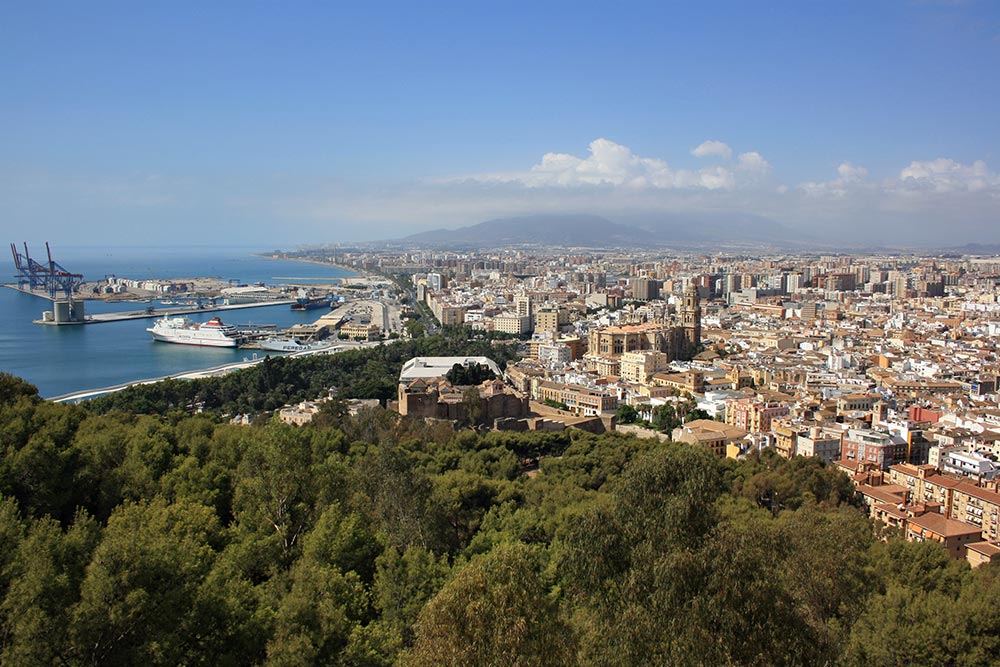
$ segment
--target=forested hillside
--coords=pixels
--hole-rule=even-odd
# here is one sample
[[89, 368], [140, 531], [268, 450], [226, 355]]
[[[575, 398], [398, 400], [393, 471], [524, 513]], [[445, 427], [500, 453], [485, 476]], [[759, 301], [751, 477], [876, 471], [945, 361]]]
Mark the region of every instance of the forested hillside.
[[311, 426], [232, 426], [207, 415], [153, 415], [42, 402], [30, 385], [0, 374], [0, 659], [3, 665], [512, 665], [989, 665], [997, 661], [1000, 582], [993, 567], [971, 571], [935, 545], [880, 540], [855, 502], [849, 480], [812, 459], [720, 461], [702, 448], [578, 432], [481, 435], [405, 419], [379, 408], [348, 418], [332, 404]]
[[146, 385], [138, 385], [88, 402], [87, 408], [97, 412], [119, 409], [146, 414], [166, 414], [172, 410], [203, 411], [218, 415], [250, 414], [277, 409], [286, 404], [323, 397], [332, 386], [343, 396], [351, 398], [375, 398], [383, 402], [396, 397], [399, 372], [404, 362], [416, 356], [487, 356], [504, 368], [507, 362], [518, 358], [517, 343], [491, 342], [487, 340], [470, 340], [465, 327], [455, 327], [437, 335], [341, 352], [334, 355], [316, 355], [300, 357], [270, 357], [254, 367], [225, 375], [195, 380], [168, 380]]

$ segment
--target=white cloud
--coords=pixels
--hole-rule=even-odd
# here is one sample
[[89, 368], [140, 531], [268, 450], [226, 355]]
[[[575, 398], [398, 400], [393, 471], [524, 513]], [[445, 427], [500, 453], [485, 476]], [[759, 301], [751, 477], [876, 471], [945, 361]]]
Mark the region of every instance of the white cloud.
[[723, 142], [712, 140], [708, 140], [691, 150], [691, 154], [700, 158], [716, 156], [728, 161], [732, 156], [732, 150], [728, 145]]
[[869, 171], [864, 167], [854, 165], [849, 162], [843, 162], [837, 168], [838, 177], [829, 181], [817, 182], [804, 182], [797, 186], [799, 190], [810, 196], [819, 197], [844, 197], [848, 195], [849, 191], [864, 188]]
[[770, 174], [771, 168], [770, 164], [758, 152], [752, 151], [739, 154], [737, 162], [736, 170], [755, 181], [760, 180]]
[[[628, 147], [600, 137], [589, 144], [589, 154], [585, 158], [563, 153], [547, 153], [527, 172], [476, 175], [451, 181], [468, 180], [482, 182], [518, 183], [529, 188], [604, 186], [634, 191], [650, 189], [659, 190], [683, 189], [728, 190], [755, 183], [770, 173], [770, 165], [758, 152], [741, 153], [735, 165], [711, 166], [696, 170], [674, 169], [663, 159], [638, 156]], [[702, 153], [732, 156], [731, 148], [719, 142], [706, 142], [695, 151], [713, 143]]]
[[860, 182], [866, 179], [868, 175], [868, 171], [865, 167], [852, 165], [850, 162], [843, 162], [838, 166], [837, 170], [840, 180], [846, 183]]
[[931, 161], [914, 161], [899, 173], [898, 185], [901, 189], [928, 191], [941, 193], [967, 191], [974, 192], [1000, 188], [1000, 175], [990, 172], [985, 162], [979, 160], [968, 166], [946, 158], [939, 158]]
[[870, 197], [879, 197], [883, 206], [897, 207], [906, 202], [908, 207], [915, 202], [957, 194], [969, 194], [980, 193], [989, 196], [1000, 196], [1000, 174], [990, 171], [985, 162], [979, 161], [966, 165], [947, 158], [940, 158], [930, 161], [914, 161], [900, 171], [897, 177], [891, 177], [878, 183], [868, 179], [869, 173], [866, 168], [845, 162], [837, 167], [837, 178], [828, 181], [800, 183], [796, 188], [808, 196], [842, 198], [850, 196], [858, 197], [863, 193]]
[[527, 185], [536, 187], [551, 185], [569, 186], [590, 185], [610, 185], [636, 188], [651, 187], [668, 187], [671, 177], [671, 170], [663, 160], [638, 157], [627, 147], [603, 138], [593, 141], [589, 146], [590, 154], [586, 159], [566, 154], [550, 153], [544, 155], [541, 162], [532, 167], [530, 173], [517, 176], [514, 180], [521, 180]]

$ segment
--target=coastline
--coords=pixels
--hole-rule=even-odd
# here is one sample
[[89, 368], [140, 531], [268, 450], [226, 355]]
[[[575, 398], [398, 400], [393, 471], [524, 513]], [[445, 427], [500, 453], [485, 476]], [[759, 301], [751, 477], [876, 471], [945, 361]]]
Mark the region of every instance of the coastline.
[[[150, 304], [162, 313], [160, 303], [114, 303], [99, 299], [86, 301], [88, 317], [112, 319], [101, 326], [42, 326], [33, 324], [44, 310], [52, 310], [49, 298], [18, 291], [14, 278], [6, 278], [0, 291], [0, 368], [35, 385], [43, 398], [141, 380], [172, 376], [243, 359], [243, 354], [223, 354], [171, 346], [165, 351], [151, 346], [149, 334], [145, 330], [151, 319], [123, 319], [128, 312], [144, 310]], [[242, 282], [291, 283], [271, 278], [280, 275], [305, 277], [301, 282], [348, 283], [362, 282], [354, 270], [269, 261], [260, 249], [220, 250], [208, 256], [198, 252], [190, 256], [179, 250], [165, 255], [143, 248], [133, 252], [117, 252], [110, 258], [101, 256], [71, 265], [86, 275], [159, 276], [166, 280], [179, 276], [217, 275], [238, 277]], [[224, 319], [235, 318], [234, 322], [268, 322], [284, 328], [315, 321], [316, 314], [291, 312], [288, 305], [262, 304], [256, 307], [219, 313]], [[197, 310], [180, 313], [201, 321], [212, 315]]]
[[289, 261], [331, 267], [359, 276], [367, 278], [377, 277], [376, 275], [368, 271], [351, 266], [318, 260], [285, 256], [275, 256], [272, 254], [255, 254], [255, 256], [265, 259], [277, 261]]

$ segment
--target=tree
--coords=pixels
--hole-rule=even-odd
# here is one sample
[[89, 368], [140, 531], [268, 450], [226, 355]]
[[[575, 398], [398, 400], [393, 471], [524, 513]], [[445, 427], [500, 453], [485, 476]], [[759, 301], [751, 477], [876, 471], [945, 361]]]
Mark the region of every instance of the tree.
[[371, 583], [374, 576], [375, 562], [381, 548], [370, 531], [364, 518], [357, 512], [345, 510], [340, 503], [335, 502], [325, 509], [316, 522], [315, 527], [304, 539], [304, 557], [312, 561], [327, 567], [334, 567], [345, 573], [355, 572], [364, 583]]
[[808, 501], [833, 507], [841, 504], [857, 502], [853, 483], [845, 474], [830, 467], [820, 459], [813, 457], [796, 457], [785, 459], [772, 450], [766, 450], [760, 454], [754, 453], [739, 463], [734, 472], [733, 487], [734, 492], [750, 499], [775, 513], [783, 509], [796, 509]]
[[84, 664], [126, 664], [171, 665], [194, 662], [194, 640], [209, 630], [195, 626], [194, 610], [199, 588], [212, 566], [217, 548], [221, 547], [221, 529], [211, 508], [185, 503], [169, 505], [160, 499], [149, 502], [127, 503], [116, 509], [87, 569], [80, 590], [80, 601], [72, 611], [71, 640]]
[[378, 526], [381, 539], [389, 546], [401, 549], [416, 545], [436, 552], [445, 551], [454, 543], [447, 534], [441, 510], [432, 500], [433, 485], [427, 476], [416, 470], [415, 457], [396, 445], [384, 444], [370, 449], [360, 464], [359, 471], [362, 484]]
[[5, 595], [12, 576], [11, 567], [21, 543], [24, 538], [25, 528], [20, 518], [16, 501], [11, 498], [0, 497], [0, 601], [2, 601]]
[[415, 638], [414, 629], [419, 613], [429, 599], [438, 593], [450, 570], [446, 556], [437, 556], [430, 551], [418, 546], [411, 546], [402, 551], [392, 547], [385, 550], [376, 561], [376, 572], [373, 590], [373, 603], [380, 616], [380, 622], [394, 641], [394, 651], [411, 646]]
[[409, 319], [404, 322], [404, 326], [409, 337], [412, 338], [422, 338], [426, 333], [426, 329], [422, 323], [415, 319]]
[[15, 575], [0, 610], [3, 620], [3, 634], [10, 639], [3, 645], [2, 664], [32, 665], [65, 664], [76, 661], [80, 652], [69, 639], [68, 632], [71, 624], [73, 607], [76, 602], [87, 565], [100, 538], [100, 526], [82, 511], [65, 533], [57, 522], [49, 518], [36, 521], [14, 555], [11, 571]]
[[267, 647], [267, 666], [272, 667], [308, 667], [314, 665], [347, 665], [342, 656], [366, 609], [363, 585], [354, 573], [343, 574], [338, 568], [324, 566], [306, 557], [295, 565], [291, 573], [292, 587], [283, 597], [274, 619], [274, 634]]
[[0, 371], [0, 405], [11, 405], [17, 402], [21, 398], [26, 398], [36, 403], [39, 400], [37, 387], [9, 373]]
[[314, 500], [319, 490], [312, 468], [313, 451], [310, 431], [276, 424], [245, 442], [246, 449], [237, 471], [237, 480], [235, 488], [234, 509], [241, 527], [252, 532], [275, 535], [287, 557], [298, 545], [299, 539], [311, 525], [316, 511]]
[[617, 422], [621, 424], [629, 424], [634, 423], [639, 419], [639, 415], [635, 408], [628, 404], [622, 404], [619, 408], [616, 414]]
[[456, 363], [447, 373], [445, 377], [452, 384], [457, 386], [478, 385], [487, 380], [491, 380], [496, 378], [495, 374], [487, 365], [481, 364], [471, 364], [467, 366], [462, 364]]
[[466, 420], [469, 425], [476, 426], [483, 424], [485, 416], [485, 412], [483, 402], [479, 391], [477, 387], [473, 386], [463, 391], [462, 404], [465, 409]]
[[417, 623], [416, 642], [412, 651], [401, 663], [410, 667], [486, 665], [503, 666], [563, 666], [573, 663], [573, 632], [561, 617], [558, 605], [550, 596], [540, 574], [539, 554], [523, 544], [506, 544], [498, 546], [486, 555], [475, 558], [455, 575], [424, 608]]
[[696, 554], [718, 522], [715, 503], [723, 488], [718, 461], [708, 450], [672, 443], [637, 457], [613, 485], [613, 495], [605, 501], [593, 504], [585, 513], [564, 524], [556, 546], [564, 586], [583, 612], [587, 631], [582, 639], [582, 653], [594, 664], [622, 665], [669, 662], [705, 639], [687, 620], [689, 603], [706, 582], [705, 559]]

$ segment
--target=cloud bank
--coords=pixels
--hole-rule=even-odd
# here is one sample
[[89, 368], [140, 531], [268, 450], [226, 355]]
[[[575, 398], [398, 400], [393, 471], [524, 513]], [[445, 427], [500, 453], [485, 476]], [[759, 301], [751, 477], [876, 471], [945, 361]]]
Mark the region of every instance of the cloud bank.
[[912, 160], [877, 178], [865, 166], [846, 160], [831, 168], [828, 180], [780, 179], [764, 154], [749, 147], [740, 151], [717, 139], [703, 141], [675, 160], [645, 155], [607, 138], [597, 138], [578, 154], [548, 151], [516, 171], [476, 174], [398, 183], [360, 184], [312, 175], [308, 178], [225, 175], [209, 181], [162, 173], [93, 178], [75, 175], [17, 172], [0, 179], [0, 199], [13, 217], [27, 224], [48, 219], [77, 219], [79, 229], [129, 230], [139, 218], [174, 234], [190, 219], [200, 235], [218, 227], [220, 237], [228, 239], [228, 224], [265, 242], [279, 229], [287, 242], [354, 242], [399, 237], [424, 229], [461, 226], [496, 217], [542, 213], [593, 213], [628, 222], [687, 221], [694, 225], [743, 219], [770, 220], [801, 241], [859, 246], [869, 242], [905, 246], [1000, 241], [1000, 175], [980, 159], [967, 163], [946, 157]]
[[979, 159], [968, 165], [947, 157], [913, 161], [884, 178], [874, 179], [866, 167], [849, 161], [841, 162], [826, 181], [778, 182], [767, 159], [755, 149], [738, 152], [721, 140], [707, 140], [691, 149], [690, 154], [708, 165], [692, 168], [677, 168], [664, 158], [639, 155], [628, 147], [601, 137], [591, 142], [585, 155], [546, 152], [539, 161], [522, 171], [469, 175], [438, 182], [438, 187], [462, 198], [476, 192], [493, 196], [502, 193], [516, 203], [541, 210], [589, 211], [611, 215], [643, 214], [647, 218], [661, 215], [698, 217], [746, 215], [774, 220], [807, 238], [822, 240], [838, 234], [859, 245], [866, 242], [910, 244], [979, 241], [1000, 242], [1000, 176]]
[[517, 184], [529, 188], [556, 187], [571, 188], [591, 186], [611, 186], [633, 191], [648, 189], [668, 190], [680, 189], [728, 190], [753, 184], [765, 179], [770, 174], [770, 164], [757, 152], [742, 153], [732, 162], [732, 149], [720, 141], [706, 141], [691, 152], [699, 157], [717, 156], [723, 159], [725, 163], [694, 170], [673, 168], [663, 159], [638, 156], [628, 147], [604, 138], [600, 138], [590, 142], [588, 155], [584, 157], [563, 153], [545, 153], [539, 162], [522, 172], [473, 175], [452, 180], [469, 180], [473, 181]]

